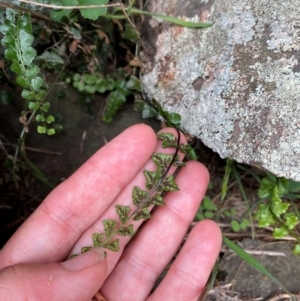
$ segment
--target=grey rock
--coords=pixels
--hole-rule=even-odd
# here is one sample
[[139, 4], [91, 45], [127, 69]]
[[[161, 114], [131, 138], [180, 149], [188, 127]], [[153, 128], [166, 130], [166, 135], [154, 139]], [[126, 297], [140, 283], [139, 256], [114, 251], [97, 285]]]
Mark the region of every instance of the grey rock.
[[167, 111], [180, 113], [182, 120], [182, 129], [199, 138], [222, 157], [229, 157], [239, 162], [255, 165], [268, 170], [277, 175], [300, 181], [300, 14], [300, 2], [296, 0], [279, 1], [275, 0], [152, 0], [148, 9], [152, 11], [180, 17], [192, 21], [202, 21], [214, 24], [208, 29], [190, 29], [168, 24], [157, 19], [150, 19], [144, 30], [144, 50], [145, 73], [142, 79], [145, 91], [149, 98], [155, 98]]

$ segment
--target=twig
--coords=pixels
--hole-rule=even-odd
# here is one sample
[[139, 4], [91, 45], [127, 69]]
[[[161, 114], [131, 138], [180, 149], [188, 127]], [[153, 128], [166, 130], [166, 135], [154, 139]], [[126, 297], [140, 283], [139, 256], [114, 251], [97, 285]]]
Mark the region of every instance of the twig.
[[42, 19], [46, 21], [48, 21], [52, 22], [54, 21], [50, 18], [46, 16], [36, 12], [28, 8], [11, 4], [7, 3], [0, 3], [0, 7], [5, 8], [9, 8], [26, 12], [30, 13], [32, 15], [37, 18]]
[[[273, 251], [257, 250], [250, 250], [244, 249], [245, 252], [252, 255], [258, 255], [275, 256], [279, 256], [284, 257], [287, 255], [283, 252]], [[234, 253], [234, 251], [225, 249], [222, 249], [221, 252], [223, 253], [227, 252]]]
[[[30, 151], [41, 153], [47, 154], [50, 155], [60, 156], [63, 154], [60, 152], [55, 152], [41, 149], [25, 146], [24, 149]], [[6, 143], [2, 142], [3, 145], [11, 146], [13, 147], [17, 147], [17, 145], [9, 143]]]
[[[292, 300], [291, 296], [287, 294], [278, 294], [276, 295], [271, 297], [265, 300], [266, 301], [275, 301], [284, 300], [282, 299], [287, 300]], [[300, 300], [300, 294], [293, 294], [294, 297], [298, 299], [296, 300]]]
[[63, 10], [72, 9], [85, 9], [100, 8], [119, 7], [120, 7], [125, 17], [133, 28], [138, 37], [139, 38], [140, 38], [140, 34], [137, 30], [135, 26], [129, 17], [128, 13], [125, 11], [127, 10], [124, 5], [123, 3], [119, 3], [96, 5], [73, 6], [65, 6], [48, 4], [40, 3], [34, 1], [24, 0], [19, 0], [19, 2], [30, 4], [42, 7], [54, 9], [65, 9]]
[[76, 6], [66, 6], [49, 4], [41, 3], [33, 1], [27, 0], [17, 0], [20, 2], [38, 6], [47, 8], [58, 9], [83, 9], [94, 8], [98, 8], [117, 7], [124, 7], [124, 5], [123, 3], [119, 3], [100, 5], [94, 5]]

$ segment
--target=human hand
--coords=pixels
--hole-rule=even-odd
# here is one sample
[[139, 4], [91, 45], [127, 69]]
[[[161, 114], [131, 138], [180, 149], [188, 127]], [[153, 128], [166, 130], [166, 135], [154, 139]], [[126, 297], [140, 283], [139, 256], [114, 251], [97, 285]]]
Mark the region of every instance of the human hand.
[[[177, 251], [205, 193], [209, 179], [207, 169], [198, 162], [188, 162], [186, 167], [181, 170], [176, 178], [180, 191], [168, 193], [165, 198], [166, 205], [156, 209], [151, 219], [147, 221], [126, 247], [129, 238], [125, 237], [120, 238], [121, 250], [115, 253], [108, 251], [106, 259], [102, 249], [94, 249], [70, 260], [64, 261], [70, 253], [79, 253], [82, 246], [91, 245], [91, 237], [93, 232], [103, 232], [102, 220], [115, 217], [115, 204], [131, 205], [131, 192], [134, 185], [142, 186], [146, 183], [141, 170], [153, 168], [153, 162], [148, 160], [154, 151], [166, 152], [160, 146], [152, 129], [144, 125], [135, 125], [126, 130], [95, 154], [68, 179], [51, 192], [39, 207], [17, 231], [0, 252], [0, 300], [30, 300], [81, 301], [90, 300], [99, 290], [108, 301], [148, 301], [179, 300], [196, 301], [203, 290], [219, 252], [221, 244], [221, 236], [220, 229], [213, 221], [207, 220], [198, 223], [191, 232], [185, 244], [163, 280], [154, 292], [149, 296], [156, 280]], [[166, 129], [163, 131], [175, 133], [174, 129]], [[135, 229], [142, 223], [135, 222]], [[180, 142], [185, 142], [183, 135]]]

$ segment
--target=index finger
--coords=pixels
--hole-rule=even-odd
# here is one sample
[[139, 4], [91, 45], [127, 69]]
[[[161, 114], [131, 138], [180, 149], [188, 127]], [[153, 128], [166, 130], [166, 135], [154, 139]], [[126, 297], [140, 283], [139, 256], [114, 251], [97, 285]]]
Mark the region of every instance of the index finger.
[[129, 128], [97, 152], [68, 179], [51, 192], [45, 200], [24, 224], [17, 231], [0, 252], [0, 269], [6, 266], [24, 262], [50, 262], [63, 260], [80, 236], [108, 207], [119, 193], [128, 184], [149, 158], [155, 149], [157, 141], [154, 131], [150, 127], [140, 124]]

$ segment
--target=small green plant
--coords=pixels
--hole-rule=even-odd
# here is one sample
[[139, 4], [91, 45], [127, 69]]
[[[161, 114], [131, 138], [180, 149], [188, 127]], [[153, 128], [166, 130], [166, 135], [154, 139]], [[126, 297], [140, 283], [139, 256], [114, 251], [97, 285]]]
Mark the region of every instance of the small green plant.
[[249, 225], [250, 224], [249, 219], [244, 219], [240, 222], [236, 220], [232, 220], [230, 224], [231, 224], [232, 230], [235, 232], [240, 232], [241, 230], [245, 230]]
[[121, 105], [125, 103], [128, 96], [141, 91], [141, 85], [140, 80], [136, 77], [132, 75], [127, 78], [123, 71], [119, 70], [114, 74], [105, 76], [101, 74], [83, 74], [75, 73], [72, 78], [68, 77], [66, 80], [67, 83], [72, 83], [73, 87], [83, 94], [88, 94], [93, 95], [97, 92], [101, 94], [108, 92], [107, 103], [104, 113], [103, 117], [103, 121], [110, 123], [117, 112], [121, 106]]
[[202, 202], [196, 215], [197, 220], [202, 220], [206, 218], [212, 219], [215, 217], [217, 210], [218, 210], [216, 205], [212, 203], [211, 197], [205, 196]]
[[[0, 18], [1, 23], [0, 30], [4, 36], [1, 43], [6, 47], [5, 54], [5, 58], [11, 61], [11, 70], [17, 74], [16, 83], [23, 88], [21, 95], [26, 101], [28, 108], [32, 114], [39, 113], [36, 115], [36, 119], [40, 124], [37, 128], [38, 132], [44, 134], [52, 135], [55, 133], [54, 129], [48, 126], [55, 121], [53, 116], [47, 114], [51, 103], [44, 101], [48, 88], [41, 74], [38, 66], [34, 64], [34, 60], [36, 57], [36, 51], [32, 46], [34, 38], [32, 34], [31, 18], [29, 13], [18, 14], [20, 13], [8, 8], [6, 11], [6, 18]], [[23, 112], [22, 116], [26, 128], [26, 117], [29, 112]]]
[[[173, 175], [168, 174], [172, 166], [180, 167], [186, 164], [180, 160], [178, 152], [180, 150], [187, 155], [186, 149], [189, 148], [185, 144], [180, 144], [180, 135], [178, 130], [178, 139], [172, 133], [160, 133], [156, 136], [161, 140], [163, 148], [167, 148], [171, 147], [176, 149], [174, 154], [154, 153], [151, 157], [156, 166], [156, 171], [143, 170], [146, 181], [146, 187], [143, 189], [135, 185], [132, 191], [132, 197], [133, 203], [136, 208], [133, 211], [130, 206], [115, 205], [115, 207], [118, 220], [109, 219], [103, 220], [104, 233], [94, 233], [92, 236], [93, 245], [82, 247], [81, 252], [82, 253], [86, 252], [93, 248], [100, 247], [108, 249], [112, 251], [116, 252], [120, 249], [119, 240], [116, 236], [127, 236], [132, 237], [134, 234], [134, 226], [133, 221], [146, 220], [151, 217], [150, 208], [153, 206], [160, 206], [164, 205], [164, 196], [166, 192], [180, 190]], [[75, 254], [70, 257], [76, 256]]]
[[297, 242], [293, 250], [294, 254], [300, 254], [300, 236], [296, 233], [295, 228], [299, 222], [299, 218], [297, 214], [294, 210], [288, 211], [290, 207], [290, 203], [284, 201], [283, 197], [290, 192], [291, 186], [293, 182], [282, 178], [277, 178], [271, 174], [267, 172], [267, 177], [263, 178], [261, 182], [260, 187], [258, 191], [258, 195], [261, 200], [270, 200], [270, 203], [263, 203], [259, 204], [259, 209], [255, 216], [258, 220], [258, 225], [261, 227], [274, 226], [273, 235], [275, 239], [279, 239], [289, 234], [295, 238]]

